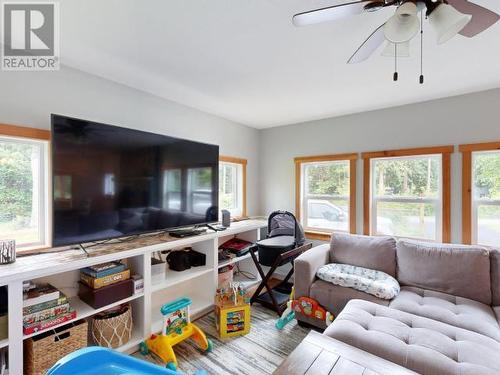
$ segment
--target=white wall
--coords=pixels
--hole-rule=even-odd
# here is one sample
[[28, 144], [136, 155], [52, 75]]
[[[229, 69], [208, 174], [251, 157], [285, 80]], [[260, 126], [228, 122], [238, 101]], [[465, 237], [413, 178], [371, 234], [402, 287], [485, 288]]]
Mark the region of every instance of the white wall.
[[258, 130], [245, 126], [169, 101], [148, 94], [80, 71], [64, 67], [59, 72], [0, 72], [0, 123], [19, 125], [46, 129], [50, 129], [50, 114], [54, 113], [92, 120], [215, 144], [220, 145], [220, 154], [248, 159], [248, 179], [247, 198], [249, 215], [259, 214]]
[[[276, 209], [294, 210], [294, 157], [334, 153], [373, 151], [386, 149], [468, 143], [500, 140], [500, 89], [423, 103], [268, 129], [260, 131], [103, 79], [69, 68], [63, 68], [58, 72], [0, 72], [0, 123], [14, 124], [48, 129], [50, 125], [50, 112], [78, 117], [221, 145], [220, 154], [248, 158], [248, 207], [250, 215], [267, 214]], [[461, 238], [461, 185], [460, 154], [456, 151], [452, 158], [452, 241], [459, 242]], [[362, 163], [358, 161], [357, 215], [357, 231], [362, 232]]]
[[[265, 214], [277, 209], [295, 210], [294, 168], [293, 157], [300, 156], [371, 151], [427, 146], [450, 145], [500, 140], [500, 89], [428, 102], [305, 123], [267, 129], [260, 132], [261, 166], [261, 211]], [[461, 242], [461, 157], [457, 149], [452, 156], [452, 205], [451, 210], [452, 242]], [[362, 161], [358, 160], [357, 168], [357, 232], [362, 234]]]

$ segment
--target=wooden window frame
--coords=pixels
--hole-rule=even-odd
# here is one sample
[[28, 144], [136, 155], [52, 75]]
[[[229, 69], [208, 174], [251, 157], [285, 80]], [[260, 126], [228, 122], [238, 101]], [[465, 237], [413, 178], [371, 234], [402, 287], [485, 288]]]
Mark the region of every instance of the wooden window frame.
[[0, 135], [3, 136], [41, 140], [50, 141], [51, 137], [51, 134], [49, 130], [40, 129], [13, 125], [4, 124], [0, 124]]
[[[349, 161], [349, 173], [350, 177], [349, 196], [349, 233], [356, 234], [356, 165], [358, 158], [358, 153], [345, 153], [343, 154], [321, 155], [316, 156], [300, 157], [294, 158], [295, 168], [295, 214], [298, 220], [301, 221], [301, 194], [302, 164], [307, 163], [337, 161]], [[306, 230], [305, 232], [308, 239], [323, 240], [329, 240], [331, 237], [331, 233], [326, 232]]]
[[247, 159], [220, 155], [219, 158], [219, 162], [224, 162], [242, 165], [242, 213], [241, 217], [236, 217], [236, 219], [241, 218], [247, 218], [247, 166], [248, 162]]
[[439, 146], [435, 147], [429, 147], [402, 149], [362, 153], [363, 165], [363, 233], [370, 236], [371, 199], [370, 195], [371, 183], [371, 160], [378, 158], [400, 157], [441, 154], [442, 158], [442, 229], [441, 242], [448, 244], [451, 240], [451, 155], [454, 151], [454, 146]]
[[467, 244], [472, 244], [472, 235], [473, 229], [472, 214], [472, 153], [474, 152], [491, 151], [500, 150], [500, 142], [490, 142], [486, 143], [466, 144], [459, 145], [459, 151], [462, 155], [462, 243]]
[[[4, 124], [0, 123], [0, 136], [24, 139], [43, 141], [47, 141], [47, 156], [50, 157], [51, 152], [50, 147], [51, 149], [51, 132], [48, 130], [41, 129], [8, 124]], [[50, 203], [51, 185], [51, 169], [47, 161], [48, 170], [46, 174], [48, 181], [44, 182], [46, 186], [45, 190], [46, 200], [44, 207], [45, 212], [43, 214], [44, 220], [48, 221], [44, 224], [45, 235], [49, 234], [49, 238], [45, 238], [44, 245], [40, 246], [31, 246], [21, 247], [16, 250], [26, 256], [27, 255], [38, 253], [38, 251], [48, 249], [52, 246], [51, 243], [50, 233], [52, 232], [52, 219], [50, 209], [51, 201]]]

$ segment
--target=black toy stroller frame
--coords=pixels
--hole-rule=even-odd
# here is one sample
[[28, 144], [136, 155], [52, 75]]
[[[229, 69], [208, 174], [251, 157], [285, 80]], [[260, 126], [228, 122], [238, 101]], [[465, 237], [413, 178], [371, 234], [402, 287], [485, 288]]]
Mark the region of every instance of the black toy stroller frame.
[[[250, 252], [256, 267], [262, 280], [251, 298], [251, 303], [257, 302], [264, 306], [274, 310], [279, 316], [284, 311], [292, 289], [292, 285], [289, 281], [294, 272], [294, 259], [304, 252], [312, 247], [312, 242], [306, 242], [302, 228], [292, 213], [285, 211], [275, 211], [269, 216], [268, 223], [268, 235], [266, 239], [251, 247]], [[271, 238], [288, 235], [293, 235], [292, 246], [282, 247], [285, 251], [278, 253], [271, 264], [268, 259], [265, 265], [271, 267], [266, 274], [256, 254], [259, 250], [259, 246], [266, 246], [265, 242]], [[269, 283], [272, 276], [277, 268], [287, 264], [291, 264], [291, 268], [285, 277], [278, 285], [271, 287]], [[274, 221], [278, 217], [289, 218], [288, 228], [277, 228]], [[290, 223], [293, 217], [293, 228], [290, 228]], [[273, 248], [279, 251], [279, 244]], [[261, 294], [264, 288], [268, 291]]]

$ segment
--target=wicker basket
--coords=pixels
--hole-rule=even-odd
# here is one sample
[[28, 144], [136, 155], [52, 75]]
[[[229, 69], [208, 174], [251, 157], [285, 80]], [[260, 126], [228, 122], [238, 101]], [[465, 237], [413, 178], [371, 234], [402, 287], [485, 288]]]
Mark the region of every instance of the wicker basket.
[[24, 341], [24, 375], [42, 375], [46, 374], [47, 370], [55, 364], [60, 359], [72, 352], [87, 346], [88, 330], [88, 323], [84, 320], [80, 320], [39, 335]]
[[110, 348], [117, 348], [124, 345], [131, 339], [133, 325], [131, 304], [121, 306], [119, 314], [109, 318], [106, 317], [107, 314], [97, 314], [92, 319], [92, 327], [91, 331], [94, 342], [98, 345]]

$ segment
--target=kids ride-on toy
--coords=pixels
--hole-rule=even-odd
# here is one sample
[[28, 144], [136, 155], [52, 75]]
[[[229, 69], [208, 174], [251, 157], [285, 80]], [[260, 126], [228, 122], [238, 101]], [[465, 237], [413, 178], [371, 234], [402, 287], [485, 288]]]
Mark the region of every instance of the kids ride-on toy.
[[177, 366], [177, 361], [173, 348], [173, 346], [191, 337], [204, 352], [210, 352], [213, 348], [213, 344], [211, 340], [207, 338], [203, 331], [194, 324], [190, 322], [189, 311], [189, 307], [192, 302], [189, 298], [180, 298], [162, 306], [160, 310], [164, 318], [162, 331], [160, 335], [152, 334], [150, 338], [140, 344], [140, 348], [141, 354], [146, 355], [151, 352], [157, 355], [166, 365], [166, 367], [172, 370], [176, 370]]
[[293, 289], [290, 296], [290, 300], [287, 303], [287, 307], [281, 316], [275, 324], [275, 326], [278, 330], [282, 330], [286, 325], [295, 318], [295, 313], [298, 312], [308, 317], [323, 320], [327, 326], [330, 325], [334, 318], [332, 314], [325, 309], [315, 300], [311, 298], [307, 297], [301, 297], [297, 299], [294, 299], [294, 293]]

